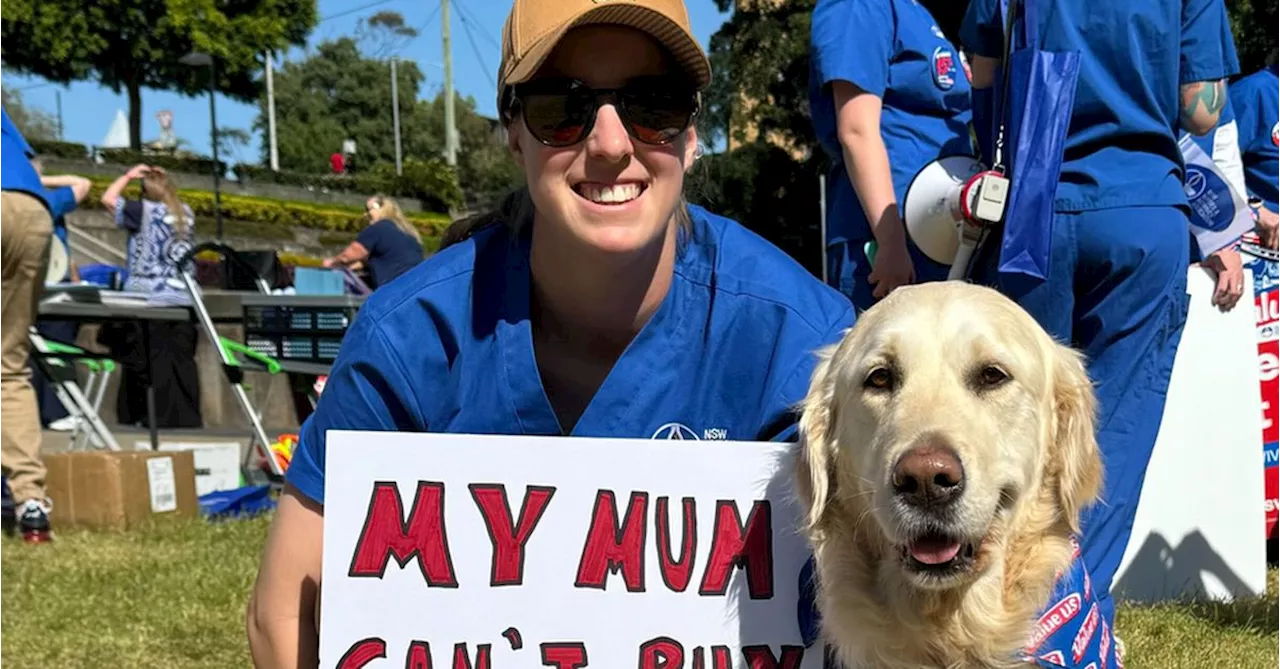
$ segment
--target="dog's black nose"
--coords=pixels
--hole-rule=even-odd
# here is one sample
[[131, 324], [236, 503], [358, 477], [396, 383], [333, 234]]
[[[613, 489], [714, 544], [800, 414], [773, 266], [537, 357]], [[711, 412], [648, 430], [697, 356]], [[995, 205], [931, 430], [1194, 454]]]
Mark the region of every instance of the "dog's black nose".
[[912, 449], [902, 456], [894, 467], [892, 480], [896, 494], [908, 504], [919, 507], [935, 507], [947, 505], [958, 498], [964, 487], [964, 469], [954, 451], [950, 447], [935, 445], [926, 445]]

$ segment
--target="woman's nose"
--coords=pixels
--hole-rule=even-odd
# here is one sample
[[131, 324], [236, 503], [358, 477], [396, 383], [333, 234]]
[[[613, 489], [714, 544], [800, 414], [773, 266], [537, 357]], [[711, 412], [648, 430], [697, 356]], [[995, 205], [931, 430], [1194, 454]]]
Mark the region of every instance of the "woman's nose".
[[601, 106], [597, 113], [597, 117], [588, 140], [587, 146], [589, 155], [613, 162], [619, 161], [630, 155], [633, 150], [631, 139], [626, 130], [614, 105], [609, 104]]

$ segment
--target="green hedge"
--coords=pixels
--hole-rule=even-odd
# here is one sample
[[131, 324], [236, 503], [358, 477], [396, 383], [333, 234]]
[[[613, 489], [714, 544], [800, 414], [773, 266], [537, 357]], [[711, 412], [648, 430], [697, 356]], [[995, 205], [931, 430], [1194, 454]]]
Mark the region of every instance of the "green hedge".
[[[183, 172], [195, 174], [211, 174], [214, 168], [214, 161], [210, 158], [199, 156], [181, 156], [152, 153], [146, 153], [129, 149], [99, 149], [98, 154], [105, 162], [128, 165], [144, 164], [158, 166], [166, 170], [174, 172]], [[225, 174], [228, 165], [223, 161], [217, 161], [220, 168], [220, 174]]]
[[[357, 232], [367, 225], [362, 209], [337, 205], [304, 203], [246, 196], [221, 194], [220, 201], [222, 214], [225, 218], [254, 223], [328, 231]], [[417, 227], [424, 237], [424, 245], [428, 244], [428, 238], [437, 238], [450, 223], [448, 215], [432, 212], [406, 214], [406, 218]], [[181, 189], [179, 195], [198, 217], [214, 217], [215, 212], [213, 192]], [[85, 201], [92, 202], [98, 200], [111, 181], [94, 178], [93, 188]], [[131, 186], [126, 192], [126, 197], [138, 197], [137, 187]]]
[[88, 157], [89, 151], [85, 144], [50, 140], [32, 140], [28, 142], [37, 155], [43, 157], [52, 157], [83, 160]]
[[323, 188], [331, 191], [373, 194], [380, 193], [395, 197], [411, 198], [419, 201], [425, 209], [444, 212], [463, 203], [463, 195], [456, 171], [437, 159], [423, 160], [409, 159], [402, 162], [402, 174], [396, 175], [393, 164], [379, 163], [367, 172], [352, 174], [312, 174], [284, 171], [276, 172], [262, 166], [237, 163], [232, 170], [242, 182], [252, 183], [256, 181], [309, 188]]

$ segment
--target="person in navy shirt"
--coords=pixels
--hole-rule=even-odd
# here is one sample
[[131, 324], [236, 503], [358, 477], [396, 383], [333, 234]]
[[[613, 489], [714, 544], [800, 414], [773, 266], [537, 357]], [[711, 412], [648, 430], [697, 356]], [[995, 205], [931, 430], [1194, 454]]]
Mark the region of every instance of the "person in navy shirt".
[[1274, 50], [1266, 67], [1232, 83], [1229, 90], [1231, 105], [1236, 113], [1237, 136], [1245, 173], [1245, 182], [1249, 197], [1256, 198], [1259, 204], [1257, 230], [1263, 245], [1273, 249], [1277, 248], [1277, 224], [1280, 208], [1277, 204], [1277, 193], [1280, 188], [1280, 162], [1277, 157], [1280, 146], [1280, 79], [1277, 75], [1276, 53]]
[[[259, 666], [315, 663], [315, 584], [320, 581], [326, 433], [331, 430], [403, 431], [655, 439], [710, 438], [750, 441], [787, 440], [795, 436], [796, 407], [806, 392], [819, 348], [836, 342], [855, 321], [851, 302], [745, 227], [682, 200], [684, 177], [694, 160], [698, 139], [694, 123], [701, 93], [711, 80], [709, 62], [689, 28], [687, 11], [680, 0], [648, 0], [624, 5], [586, 0], [516, 0], [504, 32], [498, 108], [508, 130], [510, 149], [523, 166], [527, 187], [506, 200], [498, 212], [476, 218], [471, 232], [369, 297], [347, 334], [315, 412], [301, 428], [248, 612], [250, 647]], [[516, 20], [521, 35], [543, 37], [516, 42]]]
[[380, 195], [369, 199], [366, 204], [366, 214], [370, 222], [342, 252], [324, 261], [324, 267], [352, 266], [358, 263], [368, 263], [372, 289], [387, 284], [422, 261], [423, 249], [419, 232], [405, 217], [397, 203], [390, 198]]
[[[968, 78], [957, 49], [949, 42], [928, 10], [916, 0], [819, 0], [812, 15], [811, 34], [810, 108], [817, 139], [833, 164], [827, 183], [827, 228], [828, 282], [850, 297], [859, 310], [865, 310], [900, 284], [947, 278], [948, 267], [928, 259], [907, 237], [900, 208], [913, 177], [930, 162], [946, 156], [974, 154], [969, 132], [971, 96]], [[866, 245], [875, 241], [874, 264], [867, 259]]]
[[[1069, 121], [1061, 174], [1055, 196], [1049, 276], [1041, 283], [989, 272], [977, 279], [992, 283], [1023, 305], [1051, 334], [1085, 352], [1099, 398], [1099, 441], [1106, 467], [1103, 498], [1083, 515], [1082, 554], [1102, 604], [1104, 622], [1115, 617], [1110, 588], [1128, 543], [1142, 484], [1161, 421], [1169, 379], [1188, 308], [1189, 209], [1183, 186], [1184, 164], [1175, 138], [1179, 126], [1199, 136], [1215, 127], [1227, 95], [1225, 80], [1238, 70], [1222, 0], [1155, 0], [1143, 3], [1056, 0], [1052, 11], [1037, 11], [1042, 50], [1080, 53], [1080, 76]], [[990, 88], [1004, 51], [1004, 28], [996, 0], [972, 0], [960, 29], [963, 46], [971, 54], [974, 91]], [[993, 270], [1000, 244], [984, 244], [985, 267]]]
[[43, 287], [49, 246], [53, 225], [46, 191], [30, 161], [34, 153], [5, 110], [0, 110], [0, 246], [3, 253], [3, 275], [0, 279], [2, 342], [0, 349], [0, 463], [5, 474], [23, 539], [34, 544], [51, 539], [49, 516], [52, 502], [46, 496], [45, 481], [46, 469], [39, 455], [42, 441], [36, 397], [30, 379], [28, 333], [37, 311], [37, 303]]

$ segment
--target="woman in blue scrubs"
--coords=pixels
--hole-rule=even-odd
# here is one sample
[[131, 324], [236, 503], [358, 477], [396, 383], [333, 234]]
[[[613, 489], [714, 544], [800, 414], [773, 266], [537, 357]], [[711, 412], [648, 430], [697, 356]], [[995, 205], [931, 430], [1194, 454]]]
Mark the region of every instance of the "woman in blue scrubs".
[[[1141, 3], [1054, 0], [1052, 11], [1039, 10], [1037, 26], [1043, 51], [1080, 53], [1080, 75], [1068, 128], [1061, 174], [1055, 196], [1049, 276], [1046, 281], [1031, 284], [1004, 275], [985, 277], [1024, 306], [1050, 333], [1084, 351], [1099, 398], [1099, 441], [1106, 469], [1103, 500], [1084, 513], [1082, 551], [1093, 585], [1102, 598], [1104, 621], [1115, 614], [1109, 591], [1128, 544], [1142, 484], [1161, 421], [1169, 379], [1188, 309], [1186, 288], [1189, 211], [1183, 186], [1184, 168], [1176, 140], [1177, 127], [1202, 136], [1215, 126], [1226, 97], [1225, 79], [1237, 71], [1235, 56], [1222, 0], [1157, 0]], [[1005, 47], [997, 0], [971, 0], [961, 31], [964, 47], [972, 54], [973, 90], [989, 89]], [[992, 268], [999, 245], [988, 242], [984, 247]]]
[[[908, 240], [900, 211], [907, 189], [915, 175], [929, 163], [944, 156], [973, 154], [968, 125], [971, 117], [969, 81], [956, 48], [947, 39], [928, 10], [916, 0], [819, 0], [812, 16], [810, 92], [811, 115], [818, 140], [833, 164], [827, 183], [827, 231], [828, 282], [850, 297], [860, 311], [868, 308], [898, 286], [915, 282], [946, 279], [948, 268], [929, 259]], [[865, 246], [876, 241], [874, 263], [868, 260]]]
[[1229, 90], [1231, 105], [1237, 114], [1237, 137], [1244, 167], [1245, 183], [1249, 197], [1259, 200], [1257, 231], [1263, 245], [1273, 249], [1277, 248], [1277, 224], [1280, 208], [1277, 204], [1277, 195], [1280, 188], [1280, 161], [1277, 154], [1280, 149], [1280, 79], [1277, 75], [1277, 53], [1273, 51], [1267, 66], [1232, 83]]
[[316, 662], [316, 585], [320, 579], [326, 431], [334, 429], [678, 439], [786, 440], [794, 433], [794, 408], [807, 390], [817, 348], [838, 340], [854, 320], [852, 305], [783, 253], [740, 225], [683, 202], [682, 187], [698, 146], [694, 122], [699, 96], [710, 80], [709, 62], [691, 33], [681, 0], [653, 0], [624, 5], [578, 0], [516, 0], [506, 30], [498, 96], [511, 150], [524, 169], [527, 187], [459, 240], [370, 296], [351, 327], [315, 412], [303, 426], [263, 557], [247, 620], [250, 648], [260, 667]]

